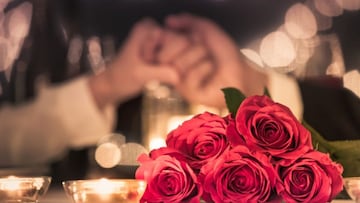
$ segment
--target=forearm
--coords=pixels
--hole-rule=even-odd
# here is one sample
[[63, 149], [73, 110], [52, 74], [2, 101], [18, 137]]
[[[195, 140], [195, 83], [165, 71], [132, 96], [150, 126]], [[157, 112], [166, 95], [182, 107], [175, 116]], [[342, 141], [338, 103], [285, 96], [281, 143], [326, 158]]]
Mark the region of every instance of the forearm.
[[105, 136], [111, 131], [114, 118], [112, 107], [109, 106], [100, 111], [95, 103], [88, 86], [88, 82], [86, 78], [81, 78], [58, 87], [52, 87], [42, 90], [36, 100], [22, 106], [2, 106], [0, 113], [0, 152], [2, 155], [0, 159], [0, 165], [21, 165], [31, 163], [37, 163], [46, 162], [59, 158], [67, 148], [78, 148], [96, 144], [101, 137]]

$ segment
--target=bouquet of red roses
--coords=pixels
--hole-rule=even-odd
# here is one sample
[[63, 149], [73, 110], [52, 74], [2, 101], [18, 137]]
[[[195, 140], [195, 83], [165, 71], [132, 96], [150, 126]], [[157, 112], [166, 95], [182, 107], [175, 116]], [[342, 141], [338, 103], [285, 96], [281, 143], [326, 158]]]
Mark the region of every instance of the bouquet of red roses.
[[140, 165], [136, 172], [136, 178], [146, 180], [148, 184], [141, 201], [150, 203], [161, 202], [192, 202], [196, 203], [201, 201], [221, 203], [226, 202], [275, 202], [279, 201], [292, 202], [330, 202], [343, 188], [342, 173], [344, 168], [330, 159], [329, 155], [315, 150], [312, 145], [311, 134], [294, 116], [286, 106], [275, 102], [267, 95], [244, 98], [236, 89], [228, 88], [223, 90], [226, 98], [230, 114], [224, 117], [207, 112], [197, 115], [186, 121], [168, 134], [166, 141], [167, 146], [150, 152], [149, 155], [143, 154], [139, 158]]

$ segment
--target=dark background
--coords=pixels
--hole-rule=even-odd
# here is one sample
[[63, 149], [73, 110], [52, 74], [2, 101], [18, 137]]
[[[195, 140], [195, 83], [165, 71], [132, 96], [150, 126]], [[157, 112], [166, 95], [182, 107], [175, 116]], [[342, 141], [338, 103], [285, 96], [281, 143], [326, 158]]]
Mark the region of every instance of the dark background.
[[[144, 17], [152, 17], [156, 19], [161, 23], [164, 17], [170, 14], [183, 12], [187, 12], [208, 17], [218, 23], [235, 38], [239, 46], [243, 46], [248, 42], [258, 38], [272, 31], [284, 22], [285, 13], [289, 7], [295, 3], [303, 3], [306, 1], [300, 0], [196, 0], [74, 0], [72, 1], [61, 1], [67, 13], [66, 15], [75, 20], [80, 27], [80, 31], [86, 36], [97, 35], [112, 35], [117, 36], [120, 42], [126, 37], [127, 33], [133, 24]], [[360, 67], [359, 53], [360, 43], [359, 39], [360, 27], [360, 11], [346, 11], [338, 17], [333, 18], [333, 26], [330, 30], [324, 31], [330, 33], [334, 32], [338, 34], [343, 48], [346, 65], [346, 67]]]

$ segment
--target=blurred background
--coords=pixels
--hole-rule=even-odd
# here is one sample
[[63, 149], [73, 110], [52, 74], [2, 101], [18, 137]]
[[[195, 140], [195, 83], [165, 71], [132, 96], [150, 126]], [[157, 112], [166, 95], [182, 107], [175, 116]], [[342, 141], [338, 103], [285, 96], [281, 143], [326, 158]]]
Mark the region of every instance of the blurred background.
[[[223, 27], [237, 42], [241, 51], [263, 68], [271, 68], [283, 73], [289, 74], [299, 78], [309, 78], [317, 76], [332, 75], [341, 77], [345, 72], [355, 69], [360, 70], [360, 41], [359, 37], [360, 29], [360, 0], [281, 0], [274, 1], [264, 0], [254, 0], [250, 1], [238, 0], [100, 0], [64, 0], [58, 1], [54, 0], [54, 17], [56, 34], [65, 46], [77, 50], [79, 45], [83, 51], [83, 57], [76, 60], [76, 56], [68, 56], [68, 68], [66, 73], [59, 73], [60, 67], [56, 73], [56, 79], [61, 80], [61, 75], [68, 77], [69, 73], [76, 75], [77, 63], [82, 63], [81, 68], [97, 70], [104, 61], [110, 60], [127, 35], [133, 24], [144, 17], [150, 17], [155, 19], [161, 24], [165, 16], [174, 13], [188, 12], [213, 19]], [[139, 135], [133, 124], [118, 126], [120, 130]], [[134, 114], [133, 109], [129, 112], [126, 104], [121, 111], [126, 117], [129, 113]], [[135, 134], [131, 139], [138, 139]], [[140, 119], [139, 116], [134, 115], [135, 119]], [[119, 120], [129, 120], [127, 118]]]
[[[53, 0], [54, 12], [54, 30], [59, 43], [66, 49], [73, 50], [74, 55], [67, 55], [67, 68], [63, 73], [59, 62], [52, 79], [56, 82], [76, 75], [83, 71], [90, 70], [97, 72], [101, 65], [112, 58], [124, 40], [134, 23], [145, 17], [152, 17], [162, 25], [164, 17], [170, 14], [185, 12], [207, 17], [215, 21], [229, 33], [237, 42], [241, 51], [260, 66], [265, 69], [273, 69], [282, 73], [294, 76], [300, 80], [309, 80], [327, 75], [341, 77], [347, 72], [355, 69], [360, 70], [360, 0], [278, 0], [274, 1], [264, 0], [61, 0], [57, 1]], [[127, 142], [143, 143], [144, 133], [141, 126], [143, 114], [141, 108], [144, 97], [143, 95], [122, 105], [118, 110], [118, 121], [116, 132], [125, 136]], [[120, 174], [131, 175], [132, 170], [123, 166], [114, 170], [100, 169], [101, 173], [118, 176]], [[305, 113], [305, 117], [316, 123], [326, 112], [319, 113], [311, 111]], [[70, 163], [68, 158], [63, 167], [61, 162], [59, 171], [66, 169]], [[90, 165], [97, 166], [93, 161], [90, 154]], [[325, 133], [339, 134], [330, 129]], [[88, 150], [81, 152], [88, 155]], [[80, 56], [76, 50], [81, 50]], [[323, 101], [318, 102], [321, 106]]]
[[[162, 25], [164, 17], [170, 14], [186, 12], [210, 18], [216, 22], [236, 40], [239, 50], [264, 69], [273, 69], [279, 72], [293, 76], [302, 81], [310, 81], [314, 78], [318, 79], [329, 75], [339, 78], [352, 70], [360, 70], [360, 0], [47, 0], [52, 10], [47, 32], [49, 35], [40, 42], [52, 48], [49, 59], [38, 58], [50, 62], [51, 66], [38, 66], [31, 68], [31, 72], [21, 88], [24, 93], [21, 97], [13, 95], [13, 101], [17, 103], [33, 98], [36, 81], [44, 77], [55, 84], [75, 77], [86, 72], [95, 73], [101, 71], [102, 65], [113, 58], [117, 50], [123, 42], [134, 23], [145, 17], [152, 17]], [[118, 121], [115, 132], [125, 136], [127, 142], [143, 143], [143, 127], [141, 126], [143, 117], [142, 105], [144, 100], [144, 94], [118, 107]], [[62, 161], [53, 164], [53, 170], [63, 179], [71, 179], [81, 177], [86, 171], [98, 166], [94, 159], [94, 148], [70, 152]], [[131, 176], [134, 168], [123, 166], [112, 170], [99, 168], [97, 173], [113, 176]], [[318, 106], [313, 106], [304, 116], [310, 120], [316, 126], [321, 117], [328, 116], [326, 111], [319, 113], [315, 111]], [[330, 128], [323, 134], [340, 134]], [[41, 13], [41, 7], [33, 7], [40, 10], [33, 11], [34, 16]], [[354, 88], [353, 92], [360, 96], [359, 88]], [[324, 101], [318, 101], [317, 105], [323, 105]], [[22, 0], [13, 0], [13, 5]], [[358, 80], [351, 83], [358, 84]], [[314, 105], [308, 103], [304, 105]]]

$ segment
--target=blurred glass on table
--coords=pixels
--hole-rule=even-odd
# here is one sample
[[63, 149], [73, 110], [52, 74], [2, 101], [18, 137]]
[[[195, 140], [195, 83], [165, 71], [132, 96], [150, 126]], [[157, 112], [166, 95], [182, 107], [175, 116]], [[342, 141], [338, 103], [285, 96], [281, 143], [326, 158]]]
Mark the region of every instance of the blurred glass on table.
[[[167, 133], [174, 127], [181, 123], [181, 118], [185, 119], [190, 114], [188, 105], [177, 93], [177, 92], [170, 87], [159, 83], [155, 81], [147, 84], [144, 95], [142, 110], [142, 121], [143, 143], [146, 149], [150, 150], [161, 147], [166, 145], [165, 141]], [[174, 118], [178, 118], [177, 122]]]

